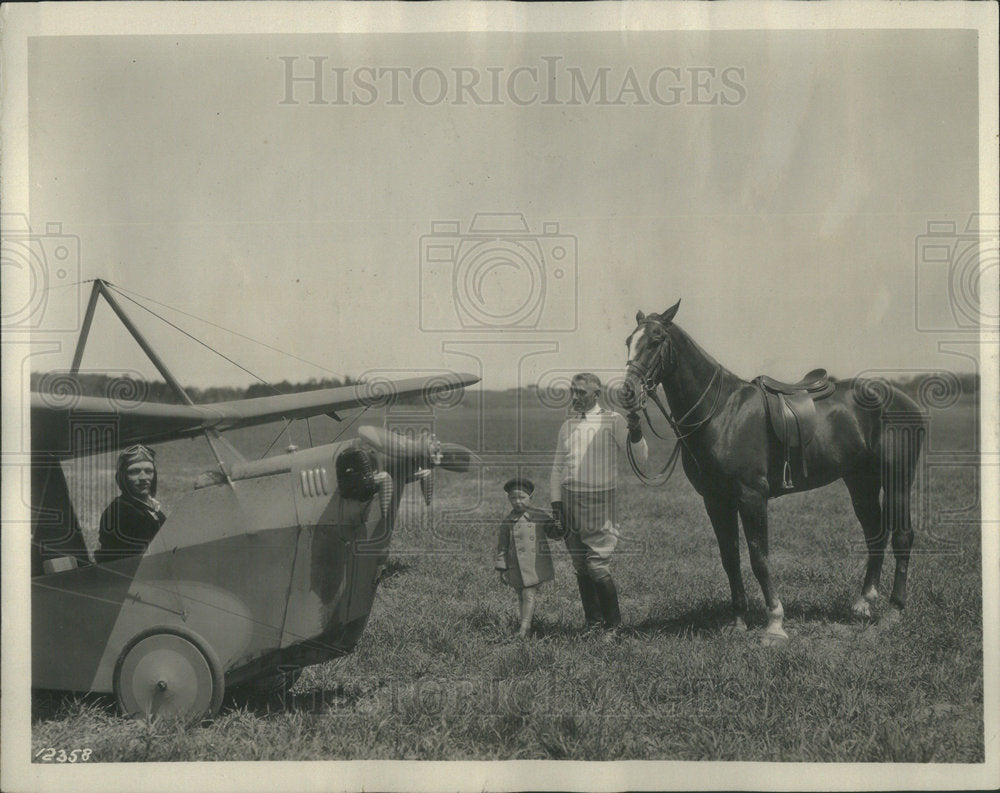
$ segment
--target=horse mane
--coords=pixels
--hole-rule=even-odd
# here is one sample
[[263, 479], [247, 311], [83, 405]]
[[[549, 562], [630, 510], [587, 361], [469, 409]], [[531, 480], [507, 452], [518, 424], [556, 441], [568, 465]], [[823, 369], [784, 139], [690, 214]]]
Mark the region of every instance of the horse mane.
[[[677, 323], [672, 322], [668, 325], [663, 325], [665, 331], [669, 333], [671, 328], [675, 329], [683, 341], [692, 347], [702, 358], [715, 367], [717, 367], [723, 377], [732, 378], [744, 384], [748, 382], [733, 372], [723, 365], [709, 353], [688, 333]], [[657, 314], [657, 319], [659, 322], [659, 317]]]

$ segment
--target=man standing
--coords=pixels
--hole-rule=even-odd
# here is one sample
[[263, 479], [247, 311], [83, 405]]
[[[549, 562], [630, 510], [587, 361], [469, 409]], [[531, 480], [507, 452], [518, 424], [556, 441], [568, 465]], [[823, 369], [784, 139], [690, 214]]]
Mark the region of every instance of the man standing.
[[571, 386], [572, 415], [560, 428], [550, 482], [553, 515], [567, 531], [565, 540], [575, 571], [588, 627], [617, 628], [621, 623], [617, 591], [610, 569], [610, 558], [618, 539], [615, 521], [615, 496], [618, 450], [632, 444], [634, 457], [640, 464], [647, 459], [648, 450], [640, 428], [638, 415], [630, 412], [628, 419], [597, 404], [602, 382], [592, 373], [582, 373], [574, 376]]

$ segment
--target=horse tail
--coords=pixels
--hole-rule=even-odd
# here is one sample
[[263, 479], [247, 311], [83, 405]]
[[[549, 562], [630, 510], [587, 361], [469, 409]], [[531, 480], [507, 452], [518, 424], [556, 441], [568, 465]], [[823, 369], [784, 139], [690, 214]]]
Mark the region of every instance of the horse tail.
[[880, 418], [882, 484], [884, 495], [884, 527], [892, 531], [901, 530], [910, 532], [909, 502], [911, 490], [918, 473], [921, 452], [926, 440], [928, 421], [926, 414], [907, 395], [897, 391], [891, 404], [881, 411]]
[[909, 559], [914, 539], [911, 517], [911, 488], [918, 477], [921, 452], [928, 429], [928, 417], [915, 401], [896, 387], [887, 384], [886, 399], [872, 412], [877, 424], [872, 430], [878, 435], [878, 451], [883, 499], [881, 514], [883, 536], [891, 537], [896, 565], [891, 602], [896, 609], [903, 610], [907, 599], [906, 582]]
[[916, 477], [920, 457], [928, 427], [928, 417], [915, 400], [900, 389], [883, 379], [865, 379], [859, 378], [845, 383], [851, 390], [856, 403], [868, 417], [867, 445], [880, 461], [883, 477], [883, 489], [886, 493], [904, 490], [908, 492]]

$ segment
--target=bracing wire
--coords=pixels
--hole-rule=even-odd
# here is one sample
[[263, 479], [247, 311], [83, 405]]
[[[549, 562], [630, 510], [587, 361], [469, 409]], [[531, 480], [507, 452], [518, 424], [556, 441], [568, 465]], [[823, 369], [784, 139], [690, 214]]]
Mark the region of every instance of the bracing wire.
[[[109, 282], [104, 282], [120, 295], [150, 314], [248, 374], [278, 394], [283, 393], [264, 379], [226, 355], [138, 301], [132, 295], [169, 309], [255, 343], [266, 348], [334, 374], [330, 370], [304, 359], [217, 324], [130, 290], [126, 290]], [[262, 456], [265, 457], [289, 429], [292, 420], [286, 420], [283, 426]], [[368, 406], [342, 428], [334, 440], [338, 439], [343, 433], [353, 425], [368, 408]], [[310, 448], [314, 445], [308, 416], [306, 422]]]
[[270, 350], [334, 375], [346, 379], [343, 374], [330, 370], [319, 364], [286, 351], [272, 346], [252, 337], [213, 322], [197, 315], [187, 312], [131, 290], [127, 290], [115, 285], [116, 290], [120, 292], [127, 292], [150, 302], [164, 307], [183, 315], [199, 321]]
[[41, 291], [50, 292], [55, 291], [55, 290], [78, 286], [94, 282], [96, 279], [86, 279], [70, 283], [52, 285], [43, 287]]
[[116, 286], [109, 283], [108, 286], [131, 302], [180, 332], [185, 336], [196, 342], [210, 351], [218, 355], [241, 370], [250, 375], [280, 395], [281, 392], [265, 380], [253, 372], [208, 344], [151, 309], [136, 300], [121, 290]]
[[286, 431], [291, 423], [291, 419], [284, 419], [285, 422], [281, 429], [261, 456], [260, 459], [264, 459], [267, 455]]
[[345, 423], [345, 424], [333, 439], [334, 443], [336, 441], [349, 429], [371, 408], [371, 404], [365, 406], [362, 410]]

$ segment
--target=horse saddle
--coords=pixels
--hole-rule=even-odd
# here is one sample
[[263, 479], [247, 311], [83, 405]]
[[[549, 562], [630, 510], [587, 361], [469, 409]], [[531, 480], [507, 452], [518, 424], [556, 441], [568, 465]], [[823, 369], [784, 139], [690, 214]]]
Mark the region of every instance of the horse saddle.
[[769, 424], [784, 452], [783, 487], [791, 490], [794, 486], [792, 479], [792, 449], [797, 449], [798, 471], [804, 479], [807, 475], [804, 449], [814, 436], [817, 424], [815, 401], [826, 397], [834, 392], [836, 386], [824, 369], [816, 369], [806, 374], [798, 383], [787, 383], [762, 375], [752, 380], [761, 390], [764, 397]]

